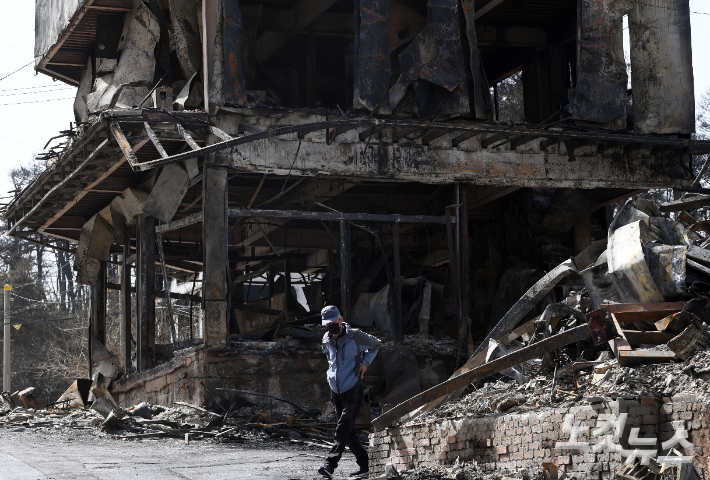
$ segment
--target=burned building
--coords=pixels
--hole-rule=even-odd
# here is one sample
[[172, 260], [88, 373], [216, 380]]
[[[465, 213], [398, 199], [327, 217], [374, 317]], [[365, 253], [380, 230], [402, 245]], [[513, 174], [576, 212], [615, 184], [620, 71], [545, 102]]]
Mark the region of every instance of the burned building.
[[[710, 152], [710, 142], [692, 138], [695, 123], [689, 0], [426, 0], [262, 0], [36, 0], [35, 70], [78, 88], [74, 107], [75, 125], [62, 148], [50, 153], [47, 170], [8, 205], [5, 215], [11, 235], [52, 247], [71, 241], [78, 281], [91, 286], [90, 351], [94, 368], [105, 369], [105, 358], [124, 374], [112, 387], [120, 401], [146, 395], [155, 401], [219, 402], [207, 388], [239, 385], [252, 390], [279, 392], [304, 406], [324, 398], [320, 352], [279, 352], [260, 347], [258, 341], [288, 337], [319, 344], [318, 311], [325, 304], [338, 304], [346, 319], [393, 342], [392, 354], [367, 373], [385, 405], [410, 396], [444, 380], [465, 361], [520, 296], [547, 272], [607, 236], [612, 204], [647, 189], [697, 187], [695, 156]], [[524, 122], [500, 122], [499, 83], [520, 72], [522, 80]], [[421, 339], [450, 337], [453, 345], [448, 355], [415, 355], [419, 373], [407, 374], [412, 359], [398, 349], [408, 335]], [[106, 352], [106, 289], [122, 291], [121, 351]], [[176, 301], [200, 305], [202, 316], [185, 318], [170, 310]], [[623, 18], [627, 15], [631, 41], [631, 86], [623, 49]], [[543, 292], [548, 304], [560, 301], [568, 292], [561, 286]], [[107, 282], [107, 265], [120, 265], [120, 284]], [[156, 321], [156, 297], [170, 314]]]

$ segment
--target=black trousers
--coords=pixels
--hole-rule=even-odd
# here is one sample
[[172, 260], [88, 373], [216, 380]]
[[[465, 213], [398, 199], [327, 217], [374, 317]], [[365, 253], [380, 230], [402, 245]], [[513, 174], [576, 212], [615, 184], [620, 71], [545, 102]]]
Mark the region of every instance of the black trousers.
[[363, 388], [360, 379], [353, 388], [345, 392], [338, 394], [331, 391], [331, 400], [336, 410], [337, 422], [335, 437], [335, 443], [327, 456], [326, 463], [335, 469], [347, 445], [356, 457], [357, 464], [362, 467], [368, 467], [368, 453], [361, 444], [355, 432], [355, 421], [363, 401]]

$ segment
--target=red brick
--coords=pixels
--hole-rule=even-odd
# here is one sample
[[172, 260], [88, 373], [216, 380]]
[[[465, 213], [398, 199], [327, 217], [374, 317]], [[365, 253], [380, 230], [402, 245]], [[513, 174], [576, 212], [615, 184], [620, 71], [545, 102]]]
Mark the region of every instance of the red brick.
[[655, 406], [655, 398], [653, 397], [641, 397], [641, 406]]
[[501, 454], [507, 454], [508, 452], [508, 446], [506, 445], [502, 445], [497, 447], [496, 448], [496, 453], [500, 455]]

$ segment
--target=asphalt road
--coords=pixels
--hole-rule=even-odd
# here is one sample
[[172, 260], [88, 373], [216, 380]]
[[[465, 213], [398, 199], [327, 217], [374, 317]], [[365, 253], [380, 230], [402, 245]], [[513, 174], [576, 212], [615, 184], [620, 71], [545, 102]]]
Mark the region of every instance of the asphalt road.
[[[287, 479], [322, 479], [317, 473], [318, 466], [322, 465], [325, 449], [294, 444], [256, 441], [245, 443], [215, 443], [211, 440], [191, 441], [189, 445], [178, 439], [149, 439], [121, 441], [92, 430], [64, 432], [26, 430], [19, 433], [0, 429], [0, 480], [48, 480], [52, 479], [111, 480], [137, 479], [158, 480]], [[357, 469], [354, 457], [347, 450], [336, 473], [336, 478], [347, 478], [347, 473]]]

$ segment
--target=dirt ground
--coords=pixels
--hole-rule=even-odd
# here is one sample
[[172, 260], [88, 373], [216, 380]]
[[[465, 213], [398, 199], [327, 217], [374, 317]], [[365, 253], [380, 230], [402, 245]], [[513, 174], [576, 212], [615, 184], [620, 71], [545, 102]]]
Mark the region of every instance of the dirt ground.
[[[326, 453], [325, 448], [309, 447], [291, 443], [254, 440], [243, 443], [218, 443], [214, 440], [195, 440], [186, 445], [184, 440], [169, 438], [122, 441], [95, 430], [41, 430], [36, 428], [19, 431], [0, 429], [0, 480], [52, 480], [56, 479], [107, 480], [145, 479], [150, 480], [213, 480], [250, 478], [259, 479], [322, 479], [317, 471]], [[347, 474], [357, 468], [353, 455], [347, 450], [336, 473], [336, 478], [348, 478]]]

